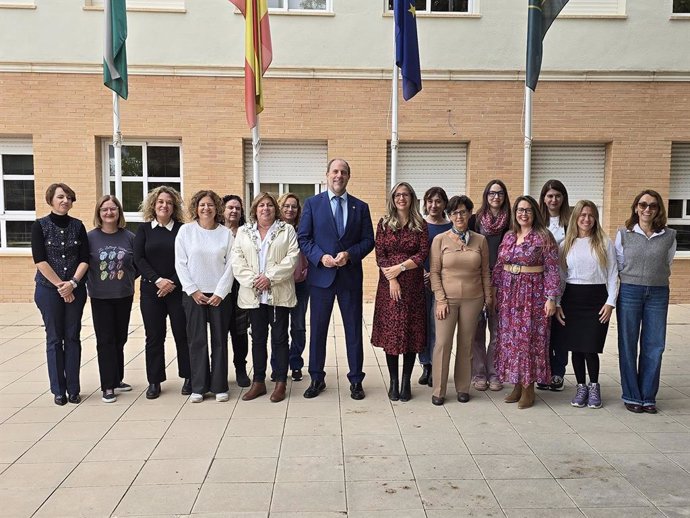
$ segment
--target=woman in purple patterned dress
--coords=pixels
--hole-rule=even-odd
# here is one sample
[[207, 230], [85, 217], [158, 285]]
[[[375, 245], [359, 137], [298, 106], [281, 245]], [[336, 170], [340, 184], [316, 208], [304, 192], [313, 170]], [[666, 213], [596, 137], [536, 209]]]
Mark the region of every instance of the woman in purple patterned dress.
[[534, 382], [548, 383], [550, 379], [549, 349], [550, 319], [556, 312], [556, 298], [559, 294], [560, 286], [558, 249], [552, 235], [545, 226], [536, 202], [531, 196], [519, 196], [513, 207], [511, 229], [505, 236], [500, 246], [497, 261], [493, 271], [493, 284], [497, 289], [498, 321], [498, 335], [495, 362], [497, 375], [501, 381], [515, 384], [513, 391], [504, 400], [508, 403], [518, 402], [519, 409], [531, 407], [534, 403]]

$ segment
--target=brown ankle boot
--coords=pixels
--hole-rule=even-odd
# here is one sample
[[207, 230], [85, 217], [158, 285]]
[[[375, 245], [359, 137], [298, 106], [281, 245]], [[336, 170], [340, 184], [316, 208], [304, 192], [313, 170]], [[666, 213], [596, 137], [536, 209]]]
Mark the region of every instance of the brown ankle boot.
[[270, 401], [275, 402], [279, 402], [284, 400], [286, 396], [286, 382], [277, 382], [275, 386], [274, 390], [270, 397]]
[[514, 403], [519, 401], [521, 397], [522, 391], [522, 385], [518, 383], [517, 382], [514, 386], [513, 391], [508, 395], [504, 398], [504, 402], [509, 403]]
[[534, 383], [530, 383], [530, 384], [523, 388], [522, 394], [520, 399], [518, 403], [518, 408], [521, 409], [532, 407], [535, 401]]
[[266, 386], [264, 382], [253, 382], [250, 389], [242, 396], [242, 400], [246, 401], [250, 401], [254, 399], [267, 393]]

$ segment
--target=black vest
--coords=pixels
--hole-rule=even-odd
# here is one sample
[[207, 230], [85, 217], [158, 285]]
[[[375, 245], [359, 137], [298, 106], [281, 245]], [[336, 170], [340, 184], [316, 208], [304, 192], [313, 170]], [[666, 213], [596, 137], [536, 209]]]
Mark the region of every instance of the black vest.
[[[41, 226], [43, 232], [48, 264], [51, 266], [60, 279], [64, 281], [69, 280], [74, 276], [79, 263], [79, 253], [81, 245], [79, 238], [82, 223], [77, 219], [71, 217], [67, 227], [63, 229], [57, 226], [50, 220], [50, 216], [46, 216], [37, 220]], [[38, 271], [35, 277], [36, 282], [48, 287], [55, 288], [53, 284]]]

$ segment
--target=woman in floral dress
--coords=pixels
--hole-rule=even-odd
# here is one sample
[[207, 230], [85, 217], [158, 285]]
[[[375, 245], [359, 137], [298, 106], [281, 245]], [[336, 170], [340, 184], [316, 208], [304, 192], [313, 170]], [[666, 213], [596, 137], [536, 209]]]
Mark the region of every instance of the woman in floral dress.
[[[405, 182], [400, 182], [392, 189], [387, 202], [387, 215], [378, 222], [375, 247], [377, 262], [380, 272], [375, 304], [371, 344], [384, 349], [390, 376], [389, 399], [407, 401], [411, 398], [411, 376], [414, 366], [416, 354], [422, 351], [426, 345], [426, 305], [424, 295], [424, 271], [422, 267], [428, 252], [428, 226], [419, 212], [419, 203], [413, 188]], [[401, 353], [403, 357], [402, 381], [399, 386], [398, 360]]]
[[531, 407], [534, 402], [534, 382], [548, 383], [550, 379], [549, 351], [550, 319], [556, 312], [556, 298], [559, 294], [560, 287], [558, 251], [554, 238], [545, 226], [536, 202], [531, 196], [519, 196], [513, 207], [511, 230], [505, 236], [500, 246], [497, 261], [493, 271], [493, 284], [497, 289], [498, 319], [498, 336], [495, 361], [497, 375], [501, 381], [515, 384], [513, 391], [504, 400], [508, 403], [518, 402], [519, 409]]

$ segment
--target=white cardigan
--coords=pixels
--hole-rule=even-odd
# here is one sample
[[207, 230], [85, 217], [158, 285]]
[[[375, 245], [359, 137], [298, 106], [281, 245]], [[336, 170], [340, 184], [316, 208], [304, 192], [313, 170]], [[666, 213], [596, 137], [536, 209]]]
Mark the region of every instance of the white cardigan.
[[[266, 256], [266, 266], [263, 274], [271, 281], [271, 286], [268, 292], [268, 305], [275, 306], [294, 307], [297, 303], [293, 273], [296, 267], [299, 255], [299, 249], [295, 230], [292, 226], [280, 221], [273, 228], [268, 236], [268, 248]], [[231, 259], [233, 272], [240, 285], [238, 297], [239, 308], [248, 309], [259, 308], [261, 293], [254, 289], [253, 284], [256, 278], [261, 274], [260, 267], [259, 251], [261, 247], [260, 239], [255, 231], [256, 226], [248, 223], [238, 229], [232, 250]]]

